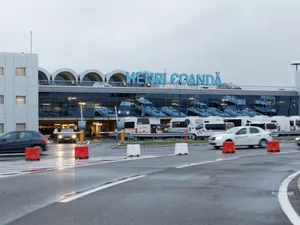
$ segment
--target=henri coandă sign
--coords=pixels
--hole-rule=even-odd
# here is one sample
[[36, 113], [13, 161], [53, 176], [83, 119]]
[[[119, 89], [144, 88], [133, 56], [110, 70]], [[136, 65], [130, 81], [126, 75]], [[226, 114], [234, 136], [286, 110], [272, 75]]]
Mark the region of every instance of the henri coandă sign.
[[179, 73], [173, 73], [169, 78], [169, 80], [167, 80], [167, 74], [165, 73], [160, 73], [138, 72], [126, 72], [126, 84], [129, 85], [135, 85], [133, 84], [141, 85], [148, 84], [155, 85], [160, 84], [164, 85], [170, 83], [176, 86], [178, 85], [187, 86], [222, 86], [222, 80], [221, 82], [220, 72], [216, 72], [215, 75], [209, 74], [202, 74], [204, 75], [196, 74], [198, 75], [191, 74], [189, 75], [185, 73], [177, 74]]

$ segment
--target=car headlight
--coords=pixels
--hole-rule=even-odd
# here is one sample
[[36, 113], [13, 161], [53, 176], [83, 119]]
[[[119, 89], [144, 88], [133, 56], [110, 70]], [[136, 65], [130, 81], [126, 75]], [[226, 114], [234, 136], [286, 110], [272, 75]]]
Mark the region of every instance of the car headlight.
[[222, 138], [222, 136], [216, 136], [215, 140], [221, 140]]
[[62, 135], [58, 135], [58, 138], [61, 139], [62, 137]]
[[74, 135], [73, 133], [72, 138], [75, 139], [76, 137], [75, 133]]
[[299, 141], [300, 139], [300, 137], [298, 137], [294, 139], [296, 140], [294, 141]]
[[126, 113], [128, 116], [130, 112], [128, 111]]
[[122, 111], [118, 110], [118, 114], [122, 113], [120, 112]]

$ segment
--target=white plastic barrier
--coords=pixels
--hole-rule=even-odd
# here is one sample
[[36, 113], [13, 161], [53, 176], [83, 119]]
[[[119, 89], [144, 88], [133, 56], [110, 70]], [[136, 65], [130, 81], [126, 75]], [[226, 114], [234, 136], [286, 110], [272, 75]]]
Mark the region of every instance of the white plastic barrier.
[[187, 155], [188, 153], [188, 144], [186, 143], [176, 143], [175, 146], [175, 155], [180, 155], [184, 154]]
[[140, 144], [128, 144], [127, 147], [127, 156], [131, 156], [129, 157], [135, 156], [139, 156], [141, 155], [140, 148]]

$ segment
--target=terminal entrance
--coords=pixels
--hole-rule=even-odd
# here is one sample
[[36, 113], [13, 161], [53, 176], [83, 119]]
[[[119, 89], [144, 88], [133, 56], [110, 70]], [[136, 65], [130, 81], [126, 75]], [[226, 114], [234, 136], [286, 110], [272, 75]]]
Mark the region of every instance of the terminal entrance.
[[[117, 124], [115, 119], [111, 120], [86, 120], [86, 139], [91, 140], [110, 137], [114, 133], [117, 128]], [[39, 131], [45, 135], [49, 135], [49, 136], [53, 135], [54, 130], [57, 129], [59, 133], [62, 129], [72, 129], [76, 132], [79, 132], [78, 122], [80, 122], [77, 120], [39, 120]], [[158, 118], [156, 119], [150, 118], [150, 123], [154, 125], [162, 124], [166, 125], [169, 123], [170, 119], [163, 118]]]
[[[102, 138], [106, 136], [110, 133], [115, 131], [116, 127], [116, 121], [114, 120], [87, 120], [86, 123], [86, 136], [88, 140], [90, 140]], [[57, 129], [59, 132], [63, 129], [72, 129], [77, 132], [78, 130], [79, 132], [78, 124], [78, 120], [70, 120], [64, 121], [52, 120], [54, 121], [48, 120], [40, 120], [39, 123], [39, 131], [45, 135], [53, 135], [54, 130]]]

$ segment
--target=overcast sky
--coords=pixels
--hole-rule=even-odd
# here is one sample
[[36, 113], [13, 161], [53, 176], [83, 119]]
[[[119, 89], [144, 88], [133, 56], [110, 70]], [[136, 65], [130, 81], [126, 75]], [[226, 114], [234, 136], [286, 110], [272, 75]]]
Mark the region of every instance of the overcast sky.
[[59, 68], [68, 67], [79, 73], [87, 69], [97, 69], [105, 73], [118, 69], [129, 71], [147, 70], [154, 72], [160, 72], [166, 69], [168, 73], [214, 73], [219, 70], [223, 82], [230, 82], [247, 85], [294, 85], [294, 68], [289, 65], [290, 60], [300, 60], [299, 44], [300, 40], [300, 0], [294, 0], [193, 0], [60, 0], [0, 0], [1, 5], [0, 24], [1, 28], [0, 37], [0, 52], [29, 52], [29, 33], [33, 29], [33, 51], [39, 54], [39, 65], [51, 72]]

